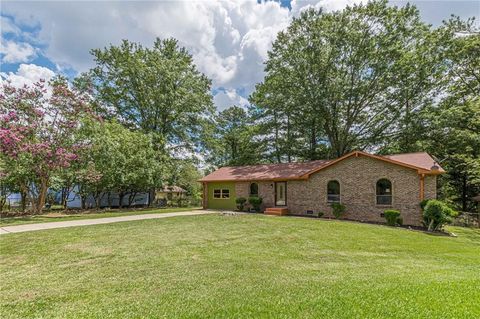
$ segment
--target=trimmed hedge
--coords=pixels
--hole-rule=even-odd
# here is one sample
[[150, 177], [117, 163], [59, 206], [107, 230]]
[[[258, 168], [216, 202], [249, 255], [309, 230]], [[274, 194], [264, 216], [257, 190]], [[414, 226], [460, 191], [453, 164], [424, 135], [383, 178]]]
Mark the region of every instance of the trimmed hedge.
[[384, 212], [384, 216], [386, 220], [387, 225], [392, 226], [401, 225], [403, 224], [403, 220], [400, 216], [400, 212], [397, 210], [385, 210]]
[[263, 200], [261, 197], [253, 196], [251, 198], [250, 196], [248, 200], [249, 202], [255, 210], [257, 212], [261, 211], [260, 210], [260, 205], [262, 204]]
[[237, 205], [236, 205], [238, 210], [241, 211], [245, 210], [244, 209], [244, 206], [247, 200], [246, 198], [242, 197], [237, 197], [235, 201]]

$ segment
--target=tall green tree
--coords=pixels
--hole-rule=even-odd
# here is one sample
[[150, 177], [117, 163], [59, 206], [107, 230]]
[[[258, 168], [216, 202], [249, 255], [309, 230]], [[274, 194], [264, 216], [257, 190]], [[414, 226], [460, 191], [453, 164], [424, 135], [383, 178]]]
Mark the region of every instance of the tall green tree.
[[[93, 85], [93, 93], [104, 112], [115, 118], [130, 129], [137, 129], [152, 136], [157, 154], [157, 162], [166, 163], [172, 158], [193, 152], [201, 152], [205, 147], [206, 133], [211, 132], [206, 129], [214, 113], [212, 98], [210, 91], [211, 81], [197, 70], [192, 58], [185, 48], [179, 47], [177, 40], [173, 39], [162, 40], [157, 38], [151, 48], [125, 40], [118, 46], [91, 50], [96, 66], [90, 73], [90, 78]], [[149, 202], [153, 202], [155, 193], [151, 188]], [[80, 81], [81, 86], [88, 89], [87, 81]]]
[[111, 46], [102, 50], [98, 49], [91, 50], [97, 66], [90, 72], [93, 79], [95, 96], [104, 106], [113, 111], [119, 121], [132, 129], [139, 129], [154, 136], [156, 149], [166, 154], [174, 151], [191, 150], [202, 143], [202, 134], [204, 124], [213, 113], [213, 106], [210, 91], [211, 81], [204, 75], [198, 71], [191, 56], [185, 48], [179, 47], [177, 40], [173, 39], [162, 40], [157, 38], [151, 48], [125, 40], [118, 46]]
[[[287, 30], [279, 34], [270, 52], [266, 67], [265, 81], [257, 86], [251, 100], [260, 115], [281, 114], [291, 132], [283, 131], [287, 141], [301, 141], [295, 145], [302, 145], [301, 158], [314, 159], [321, 156], [327, 146], [331, 157], [340, 156], [354, 149], [366, 149], [385, 140], [389, 136], [396, 135], [402, 125], [397, 119], [405, 117], [405, 123], [410, 123], [414, 112], [419, 112], [432, 99], [431, 84], [434, 61], [424, 57], [429, 27], [422, 23], [417, 9], [409, 4], [401, 8], [388, 6], [386, 1], [374, 1], [366, 4], [349, 7], [342, 11], [328, 13], [311, 9], [292, 21]], [[283, 97], [281, 102], [276, 101], [279, 96]]]
[[83, 130], [85, 135], [89, 137], [91, 145], [81, 157], [83, 166], [78, 168], [77, 183], [83, 196], [93, 195], [98, 208], [103, 196], [111, 197], [112, 193], [118, 195], [120, 208], [125, 197], [128, 196], [128, 205], [132, 204], [136, 194], [147, 191], [152, 188], [161, 186], [158, 176], [165, 176], [162, 165], [156, 159], [156, 151], [153, 146], [152, 139], [147, 135], [141, 132], [129, 130], [116, 121], [100, 123], [85, 123]]
[[257, 128], [252, 122], [246, 111], [242, 108], [237, 106], [233, 106], [221, 112], [216, 117], [216, 127], [211, 145], [211, 152], [209, 156], [209, 162], [217, 166], [228, 165], [243, 165], [256, 163], [261, 160], [262, 150], [261, 143], [255, 141], [255, 137]]
[[443, 77], [436, 84], [442, 88], [442, 95], [438, 104], [431, 107], [425, 115], [426, 121], [427, 134], [423, 141], [426, 149], [440, 160], [447, 171], [446, 175], [442, 176], [440, 181], [442, 185], [441, 192], [442, 197], [452, 202], [459, 209], [463, 211], [473, 210], [474, 203], [470, 198], [480, 193], [480, 30], [475, 27], [473, 19], [463, 21], [455, 16], [435, 31], [436, 44], [433, 53], [441, 62]]

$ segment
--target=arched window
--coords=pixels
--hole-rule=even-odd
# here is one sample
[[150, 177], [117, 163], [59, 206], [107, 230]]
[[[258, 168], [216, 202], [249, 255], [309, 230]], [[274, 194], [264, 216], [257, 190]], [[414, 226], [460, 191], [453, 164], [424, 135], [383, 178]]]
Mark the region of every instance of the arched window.
[[250, 196], [258, 196], [258, 184], [256, 183], [251, 183], [250, 186]]
[[338, 181], [334, 180], [330, 181], [329, 181], [327, 185], [327, 201], [330, 203], [336, 202], [340, 202], [340, 184]]
[[386, 179], [381, 179], [377, 181], [376, 186], [376, 203], [379, 205], [391, 205], [392, 203], [392, 184], [390, 180]]

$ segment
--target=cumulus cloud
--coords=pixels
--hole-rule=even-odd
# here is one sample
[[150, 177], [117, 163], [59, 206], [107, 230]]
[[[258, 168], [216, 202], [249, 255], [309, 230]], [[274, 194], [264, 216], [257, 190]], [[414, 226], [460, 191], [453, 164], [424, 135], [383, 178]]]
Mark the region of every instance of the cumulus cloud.
[[[267, 57], [267, 53], [279, 32], [287, 27], [293, 16], [298, 15], [302, 9], [311, 6], [322, 6], [329, 10], [338, 10], [355, 0], [293, 0], [291, 11], [274, 1], [257, 2], [257, 0], [238, 1], [232, 0], [219, 1], [107, 2], [5, 2], [1, 10], [13, 18], [17, 25], [38, 26], [36, 40], [47, 45], [41, 52], [60, 68], [72, 68], [80, 72], [89, 69], [94, 64], [89, 50], [93, 48], [102, 48], [111, 44], [118, 45], [123, 38], [148, 46], [152, 44], [155, 37], [174, 37], [192, 53], [195, 62], [200, 70], [212, 79], [214, 88], [226, 88], [215, 96], [215, 103], [221, 108], [233, 104], [245, 105], [246, 101], [245, 97], [253, 91], [254, 85], [262, 80], [264, 75], [264, 62]], [[28, 57], [28, 49], [24, 47], [24, 58]], [[14, 33], [15, 27], [9, 27]], [[6, 24], [12, 22], [7, 19]], [[242, 92], [243, 97], [237, 93]]]
[[36, 52], [35, 48], [28, 43], [23, 42], [5, 41], [2, 39], [0, 46], [0, 53], [2, 57], [2, 63], [15, 63], [28, 62], [32, 60], [36, 56]]
[[239, 106], [245, 108], [249, 106], [249, 101], [245, 98], [238, 94], [235, 89], [223, 89], [218, 92], [214, 97], [214, 103], [219, 111], [223, 111], [223, 110], [232, 106]]
[[17, 71], [18, 72], [0, 73], [0, 82], [9, 81], [13, 86], [17, 87], [21, 87], [25, 85], [31, 85], [37, 82], [42, 79], [48, 81], [55, 76], [55, 73], [51, 70], [45, 67], [40, 66], [33, 64], [20, 64], [20, 65]]

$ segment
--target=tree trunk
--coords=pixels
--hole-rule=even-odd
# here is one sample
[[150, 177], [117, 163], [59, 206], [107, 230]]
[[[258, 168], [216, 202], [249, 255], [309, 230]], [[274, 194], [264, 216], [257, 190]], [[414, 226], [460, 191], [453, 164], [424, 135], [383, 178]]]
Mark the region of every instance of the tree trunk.
[[154, 203], [156, 195], [155, 188], [150, 188], [148, 197], [148, 202], [147, 206], [150, 207]]
[[70, 187], [63, 187], [62, 190], [61, 204], [65, 210], [66, 209], [67, 209], [68, 198], [70, 194]]
[[128, 200], [128, 207], [132, 207], [131, 206], [137, 194], [137, 192], [132, 192], [134, 191], [130, 192]]
[[467, 178], [465, 174], [462, 177], [462, 211], [465, 212], [467, 211], [467, 198], [468, 200], [467, 193]]
[[126, 194], [122, 191], [120, 192], [119, 193], [119, 206], [117, 206], [121, 209], [123, 205], [122, 206], [123, 199], [125, 195]]
[[111, 209], [112, 205], [112, 201], [111, 192], [108, 192], [107, 195], [107, 203], [108, 207], [110, 207]]
[[48, 182], [47, 178], [43, 177], [42, 177], [40, 181], [40, 187], [37, 200], [32, 202], [34, 203], [34, 204], [32, 208], [34, 214], [38, 214], [42, 213], [42, 210], [45, 205], [48, 188]]
[[100, 209], [101, 199], [102, 197], [100, 196], [101, 192], [97, 191], [95, 194], [94, 198], [95, 200], [95, 207], [96, 209]]
[[22, 213], [25, 213], [27, 204], [27, 197], [28, 193], [22, 185], [20, 192], [21, 198], [21, 209]]
[[82, 196], [80, 196], [81, 200], [81, 207], [82, 209], [86, 209], [86, 202], [87, 196], [80, 195]]

